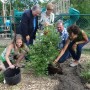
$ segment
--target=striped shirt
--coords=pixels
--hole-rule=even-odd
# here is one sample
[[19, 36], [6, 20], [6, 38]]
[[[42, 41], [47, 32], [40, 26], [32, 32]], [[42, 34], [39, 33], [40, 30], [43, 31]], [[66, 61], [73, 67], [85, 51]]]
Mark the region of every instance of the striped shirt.
[[63, 48], [68, 37], [68, 33], [65, 27], [61, 33], [60, 31], [60, 38], [59, 36], [60, 40], [58, 46], [59, 49]]

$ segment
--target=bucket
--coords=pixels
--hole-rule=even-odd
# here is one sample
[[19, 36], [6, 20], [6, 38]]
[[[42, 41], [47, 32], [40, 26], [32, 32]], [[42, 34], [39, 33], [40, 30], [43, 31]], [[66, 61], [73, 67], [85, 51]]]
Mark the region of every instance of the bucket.
[[4, 76], [7, 84], [11, 85], [15, 85], [19, 83], [21, 80], [21, 75], [20, 68], [16, 68], [12, 69], [8, 68], [8, 70], [7, 68], [5, 72], [4, 70]]

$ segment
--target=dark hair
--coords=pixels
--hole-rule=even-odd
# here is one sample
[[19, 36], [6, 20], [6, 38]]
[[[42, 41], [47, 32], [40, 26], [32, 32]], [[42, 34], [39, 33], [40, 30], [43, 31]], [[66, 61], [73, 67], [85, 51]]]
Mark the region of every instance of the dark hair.
[[37, 9], [41, 11], [41, 7], [37, 4], [33, 6], [32, 9], [33, 11], [37, 10]]
[[73, 34], [78, 35], [80, 31], [80, 29], [77, 25], [73, 25], [69, 27], [68, 28], [67, 30], [70, 35], [72, 34], [70, 33], [75, 33]]

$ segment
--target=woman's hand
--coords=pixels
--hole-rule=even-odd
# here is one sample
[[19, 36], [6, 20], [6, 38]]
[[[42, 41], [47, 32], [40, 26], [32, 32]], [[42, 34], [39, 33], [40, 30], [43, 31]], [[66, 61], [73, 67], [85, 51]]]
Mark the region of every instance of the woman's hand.
[[74, 45], [73, 43], [72, 49], [75, 50], [76, 50], [77, 44], [76, 42]]
[[9, 68], [14, 69], [16, 67], [14, 65], [10, 65]]
[[56, 60], [54, 60], [53, 65], [54, 65], [59, 61]]
[[51, 64], [55, 67], [56, 67], [56, 63], [55, 61]]

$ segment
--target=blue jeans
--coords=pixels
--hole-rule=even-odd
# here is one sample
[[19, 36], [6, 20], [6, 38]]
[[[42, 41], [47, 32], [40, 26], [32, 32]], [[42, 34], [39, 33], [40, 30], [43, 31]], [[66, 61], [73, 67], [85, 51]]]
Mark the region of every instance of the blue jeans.
[[70, 53], [68, 49], [67, 49], [60, 59], [59, 60], [59, 61], [57, 62], [62, 63], [67, 60], [70, 56]]
[[64, 40], [62, 40], [62, 41], [58, 43], [58, 49], [62, 49], [64, 46], [66, 41]]
[[[59, 60], [59, 61], [57, 62], [62, 63], [65, 61], [71, 56], [69, 51], [67, 47], [67, 50], [65, 52]], [[64, 48], [64, 46], [66, 41], [64, 39], [61, 43], [63, 44], [63, 47], [60, 47], [60, 44], [59, 47], [60, 48]]]
[[69, 47], [69, 51], [72, 56], [73, 59], [78, 61], [80, 58], [82, 50], [82, 47], [87, 43], [79, 44], [77, 46], [76, 51], [72, 49], [72, 45], [73, 46], [75, 42], [72, 42], [70, 43], [68, 49]]
[[59, 60], [59, 61], [57, 62], [62, 63], [67, 60], [71, 55], [74, 60], [79, 60], [81, 55], [82, 47], [87, 43], [77, 45], [76, 52], [72, 49], [72, 45], [73, 46], [75, 42], [71, 42], [68, 47], [64, 54], [62, 56]]

